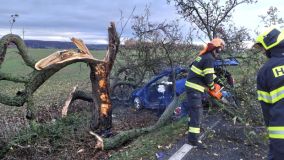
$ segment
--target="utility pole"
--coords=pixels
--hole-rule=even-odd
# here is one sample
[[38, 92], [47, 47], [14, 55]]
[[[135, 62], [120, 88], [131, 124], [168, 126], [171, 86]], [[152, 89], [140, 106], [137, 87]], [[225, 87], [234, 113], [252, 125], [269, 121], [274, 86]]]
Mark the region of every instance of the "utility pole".
[[24, 41], [24, 37], [25, 31], [24, 26], [22, 32], [23, 35], [22, 36]]

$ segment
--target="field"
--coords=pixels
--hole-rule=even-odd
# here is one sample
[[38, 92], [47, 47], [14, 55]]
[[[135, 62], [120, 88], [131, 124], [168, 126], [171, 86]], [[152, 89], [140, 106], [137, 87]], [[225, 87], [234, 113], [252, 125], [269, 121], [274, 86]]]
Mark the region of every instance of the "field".
[[[70, 65], [61, 70], [53, 76], [35, 92], [34, 96], [36, 106], [38, 106], [39, 114], [47, 110], [52, 106], [61, 105], [74, 85], [79, 84], [79, 89], [86, 90], [90, 90], [89, 69], [86, 64], [80, 63], [76, 63], [71, 65]], [[0, 103], [0, 115], [1, 113], [0, 124], [5, 126], [1, 126], [0, 137], [5, 139], [13, 135], [17, 132], [18, 122], [22, 122], [25, 112], [25, 107], [16, 107], [6, 106]], [[5, 73], [10, 73], [14, 75], [20, 76], [27, 76], [32, 70], [31, 68], [27, 67], [15, 48], [10, 48], [7, 52], [4, 62], [2, 66], [1, 71]], [[3, 93], [11, 95], [15, 95], [17, 91], [19, 91], [24, 88], [24, 84], [10, 82], [6, 81], [1, 81], [0, 86], [2, 94]], [[43, 58], [58, 50], [55, 49], [29, 49], [30, 56], [37, 60]], [[92, 51], [94, 57], [101, 59], [104, 57], [105, 51]], [[48, 119], [53, 118], [51, 114]], [[11, 130], [13, 134], [8, 134]], [[12, 124], [7, 121], [10, 121], [14, 124]]]

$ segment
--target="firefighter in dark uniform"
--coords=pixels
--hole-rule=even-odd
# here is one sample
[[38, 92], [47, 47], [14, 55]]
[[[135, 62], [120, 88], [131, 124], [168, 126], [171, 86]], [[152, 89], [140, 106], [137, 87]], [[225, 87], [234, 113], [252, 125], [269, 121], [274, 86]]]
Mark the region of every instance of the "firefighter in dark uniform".
[[270, 144], [269, 145], [269, 151], [268, 160], [284, 160], [284, 31], [279, 29], [276, 27], [270, 27], [262, 33], [257, 37], [255, 46], [262, 49], [266, 55], [269, 59], [262, 67], [259, 71], [257, 77], [257, 94], [262, 108], [265, 124], [268, 131]]
[[214, 78], [217, 78], [214, 75], [214, 61], [218, 56], [220, 52], [224, 49], [225, 44], [223, 40], [219, 38], [215, 38], [210, 42], [207, 45], [200, 53], [199, 55], [191, 65], [190, 68], [185, 85], [186, 85], [186, 90], [189, 108], [189, 119], [188, 126], [189, 124], [188, 133], [188, 141], [190, 144], [199, 148], [205, 149], [207, 147], [200, 141], [198, 141], [198, 136], [200, 132], [200, 126], [202, 118], [203, 111], [202, 100], [202, 94], [210, 90], [214, 90]]

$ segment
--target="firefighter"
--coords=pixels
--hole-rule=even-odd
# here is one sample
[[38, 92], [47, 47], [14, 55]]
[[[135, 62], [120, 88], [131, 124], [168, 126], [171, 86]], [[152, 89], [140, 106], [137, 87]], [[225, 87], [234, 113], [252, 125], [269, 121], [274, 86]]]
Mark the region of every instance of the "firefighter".
[[268, 61], [262, 66], [258, 73], [257, 78], [257, 94], [262, 108], [265, 124], [268, 131], [270, 144], [269, 145], [269, 154], [268, 159], [273, 160], [284, 160], [284, 31], [274, 26], [267, 29], [256, 38], [256, 43], [254, 46], [257, 48], [261, 48], [264, 54], [268, 57]]
[[209, 42], [205, 48], [199, 53], [199, 55], [192, 64], [191, 64], [186, 83], [185, 83], [188, 102], [189, 113], [188, 132], [188, 142], [192, 145], [198, 148], [205, 149], [208, 147], [197, 139], [200, 132], [200, 126], [202, 118], [203, 111], [202, 100], [202, 93], [209, 91], [214, 91], [215, 87], [214, 86], [214, 78], [217, 78], [214, 75], [214, 62], [217, 57], [219, 57], [219, 53], [224, 49], [225, 44], [223, 40], [219, 38], [215, 38], [210, 42]]

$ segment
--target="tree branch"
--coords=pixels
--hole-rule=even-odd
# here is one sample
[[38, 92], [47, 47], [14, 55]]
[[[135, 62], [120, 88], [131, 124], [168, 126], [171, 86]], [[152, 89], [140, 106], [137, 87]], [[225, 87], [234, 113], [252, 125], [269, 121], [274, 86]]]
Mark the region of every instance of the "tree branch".
[[22, 57], [27, 66], [28, 66], [34, 69], [35, 61], [34, 59], [33, 59], [28, 55], [27, 48], [23, 40], [17, 35], [11, 34], [10, 34], [3, 36], [0, 40], [0, 69], [3, 62], [4, 61], [7, 48], [10, 43], [14, 43], [17, 47], [19, 51], [19, 53]]
[[73, 93], [72, 102], [78, 99], [90, 102], [93, 102], [92, 94], [90, 93], [85, 92], [80, 90], [77, 90]]
[[120, 42], [119, 38], [117, 34], [114, 22], [111, 22], [111, 26], [108, 29], [108, 37], [109, 35], [108, 39], [109, 39], [108, 51], [104, 59], [104, 61], [108, 63], [108, 66], [107, 71], [110, 71], [106, 73], [109, 75], [109, 73], [112, 69], [114, 62], [115, 58], [116, 60], [116, 55], [117, 55]]
[[[23, 81], [27, 81], [29, 82], [25, 84], [25, 88], [24, 90], [19, 92], [19, 94], [13, 97], [14, 96], [3, 95], [5, 94], [0, 93], [0, 103], [11, 106], [19, 106], [17, 107], [23, 106], [23, 104], [27, 101], [28, 95], [32, 95], [41, 85], [53, 75], [60, 70], [65, 67], [71, 64], [79, 62], [89, 63], [89, 60], [81, 59], [77, 59], [68, 62], [50, 66], [46, 69], [40, 71], [34, 70], [31, 74], [30, 72], [29, 77], [28, 79], [24, 79]], [[94, 61], [93, 64], [95, 64], [98, 62]]]
[[234, 1], [232, 5], [226, 9], [226, 10], [223, 14], [223, 16], [218, 20], [217, 18], [217, 20], [214, 27], [215, 28], [226, 18], [233, 8], [235, 8], [238, 4], [237, 3], [235, 4], [236, 1]]

